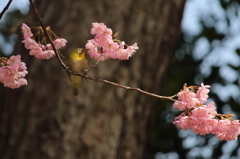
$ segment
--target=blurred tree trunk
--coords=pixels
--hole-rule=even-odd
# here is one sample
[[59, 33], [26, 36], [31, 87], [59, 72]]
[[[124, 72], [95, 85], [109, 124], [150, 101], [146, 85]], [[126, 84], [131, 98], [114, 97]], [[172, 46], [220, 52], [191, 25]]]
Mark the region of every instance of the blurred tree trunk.
[[[88, 80], [84, 80], [81, 86], [80, 95], [76, 97], [72, 95], [72, 89], [63, 69], [55, 58], [48, 60], [39, 60], [29, 56], [27, 51], [21, 43], [20, 35], [15, 50], [15, 54], [21, 54], [28, 67], [29, 73], [27, 77], [28, 85], [16, 90], [5, 88], [1, 91], [0, 120], [0, 153], [1, 159], [113, 159], [138, 159], [145, 158], [146, 143], [152, 116], [159, 100], [139, 93]], [[119, 31], [119, 39], [123, 40], [128, 44], [138, 43], [139, 49], [131, 59], [127, 61], [108, 60], [99, 64], [97, 68], [89, 72], [90, 76], [106, 79], [121, 84], [140, 88], [147, 91], [159, 94], [165, 71], [174, 55], [174, 51], [181, 33], [180, 26], [185, 0], [149, 0], [142, 1], [130, 0], [126, 1], [118, 0], [111, 1], [107, 0], [76, 1], [72, 0], [53, 0], [49, 1], [35, 0], [36, 5], [46, 26], [50, 26], [57, 35], [68, 40], [67, 46], [61, 50], [64, 55], [74, 47], [83, 47], [87, 40], [91, 38], [90, 32], [91, 22], [102, 22], [115, 31]], [[24, 22], [32, 26], [39, 26], [32, 11]], [[95, 62], [91, 60], [90, 65]]]

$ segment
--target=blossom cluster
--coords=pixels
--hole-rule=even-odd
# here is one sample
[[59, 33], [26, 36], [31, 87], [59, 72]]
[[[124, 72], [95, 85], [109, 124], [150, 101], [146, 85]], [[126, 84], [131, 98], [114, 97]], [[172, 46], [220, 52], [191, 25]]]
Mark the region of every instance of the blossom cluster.
[[92, 35], [95, 35], [94, 39], [88, 40], [87, 44], [85, 45], [86, 49], [89, 49], [88, 53], [90, 57], [94, 58], [94, 59], [103, 61], [109, 58], [115, 59], [126, 60], [130, 58], [138, 48], [137, 44], [135, 42], [134, 44], [130, 46], [126, 45], [124, 41], [116, 40], [114, 36], [112, 34], [112, 30], [102, 23], [92, 23], [92, 27], [91, 32]]
[[21, 56], [19, 55], [15, 56], [13, 55], [5, 62], [0, 59], [1, 60], [0, 75], [0, 82], [4, 83], [5, 88], [6, 87], [9, 87], [13, 89], [15, 88], [19, 88], [20, 86], [27, 85], [27, 80], [24, 78], [28, 72], [27, 69], [26, 64], [23, 62], [21, 62]]
[[207, 105], [203, 105], [207, 100], [210, 86], [206, 85], [205, 86], [202, 82], [201, 87], [199, 87], [196, 92], [192, 91], [191, 87], [184, 86], [183, 90], [177, 94], [178, 100], [175, 101], [173, 105], [174, 108], [178, 108], [181, 111], [185, 111], [181, 115], [177, 116], [173, 122], [177, 127], [185, 130], [192, 129], [194, 133], [197, 133], [201, 135], [205, 135], [210, 133], [214, 134], [221, 140], [237, 140], [237, 138], [240, 133], [240, 125], [239, 120], [234, 120], [230, 118], [234, 115], [230, 114], [217, 114], [216, 109], [213, 102], [211, 102]]
[[[36, 58], [43, 59], [48, 59], [54, 56], [55, 54], [51, 44], [49, 43], [47, 44], [45, 39], [46, 39], [45, 37], [41, 39], [37, 39], [40, 41], [36, 41], [34, 37], [38, 35], [36, 34], [34, 35], [31, 30], [27, 25], [23, 23], [21, 29], [22, 29], [23, 37], [24, 38], [23, 42], [25, 46], [25, 48], [30, 50], [29, 54], [36, 57]], [[61, 38], [57, 38], [53, 40], [53, 44], [55, 45], [56, 49], [60, 49], [60, 48], [65, 46], [67, 41], [65, 39]], [[38, 26], [39, 30], [42, 30], [42, 28]], [[41, 32], [37, 34], [40, 34], [42, 32], [40, 31]]]

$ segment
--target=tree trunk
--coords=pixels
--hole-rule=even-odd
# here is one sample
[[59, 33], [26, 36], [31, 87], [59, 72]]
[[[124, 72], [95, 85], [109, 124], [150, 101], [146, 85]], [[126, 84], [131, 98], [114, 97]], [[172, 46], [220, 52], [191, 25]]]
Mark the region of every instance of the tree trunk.
[[[88, 80], [83, 80], [80, 91], [80, 95], [76, 97], [72, 95], [72, 89], [65, 72], [60, 66], [56, 58], [48, 60], [39, 60], [29, 56], [27, 51], [21, 43], [20, 35], [15, 50], [15, 54], [21, 54], [28, 67], [29, 74], [27, 77], [28, 85], [16, 90], [5, 88], [1, 89], [0, 124], [0, 153], [1, 159], [94, 159], [139, 159], [144, 158], [151, 119], [159, 100], [139, 93]], [[88, 39], [93, 37], [90, 32], [92, 22], [103, 22], [115, 32], [119, 31], [119, 39], [123, 40], [130, 45], [137, 42], [140, 49], [127, 61], [109, 60], [102, 62], [87, 74], [97, 78], [105, 79], [133, 87], [137, 87], [147, 91], [159, 94], [165, 71], [174, 55], [174, 51], [181, 33], [180, 26], [185, 0], [139, 0], [131, 0], [127, 1], [117, 0], [112, 1], [106, 0], [77, 1], [71, 0], [53, 0], [49, 1], [35, 0], [36, 5], [45, 25], [49, 25], [58, 36], [68, 40], [67, 46], [60, 51], [65, 55], [74, 48], [84, 46]], [[24, 22], [32, 26], [38, 26], [37, 20], [31, 12]], [[90, 60], [90, 65], [95, 62]]]

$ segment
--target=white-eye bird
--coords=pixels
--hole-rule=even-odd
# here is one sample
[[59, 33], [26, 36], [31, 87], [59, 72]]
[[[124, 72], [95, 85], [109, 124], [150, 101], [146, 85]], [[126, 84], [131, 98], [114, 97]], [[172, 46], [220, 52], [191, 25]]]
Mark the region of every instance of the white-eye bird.
[[[89, 50], [81, 48], [77, 48], [73, 50], [68, 54], [66, 61], [66, 65], [72, 72], [77, 73], [83, 73], [87, 67], [88, 65], [88, 61], [85, 56], [85, 53]], [[81, 76], [78, 76], [68, 73], [68, 76], [73, 86], [73, 95], [78, 95], [79, 93], [79, 88], [81, 83], [83, 79]]]

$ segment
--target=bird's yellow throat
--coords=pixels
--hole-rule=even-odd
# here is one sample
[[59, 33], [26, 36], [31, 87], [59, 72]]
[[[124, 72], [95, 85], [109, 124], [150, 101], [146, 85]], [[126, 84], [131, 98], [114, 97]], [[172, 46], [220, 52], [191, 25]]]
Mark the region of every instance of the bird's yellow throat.
[[85, 52], [81, 53], [80, 54], [78, 53], [71, 54], [68, 56], [72, 59], [79, 60], [81, 60], [85, 58]]

